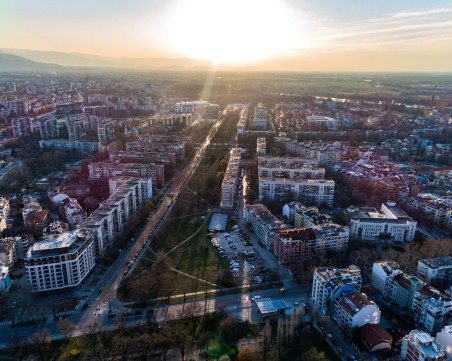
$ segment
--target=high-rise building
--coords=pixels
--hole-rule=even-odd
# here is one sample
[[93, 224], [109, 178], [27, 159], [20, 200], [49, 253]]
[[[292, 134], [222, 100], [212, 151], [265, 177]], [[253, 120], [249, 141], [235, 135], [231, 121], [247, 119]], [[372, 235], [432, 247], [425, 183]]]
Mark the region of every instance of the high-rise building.
[[13, 118], [11, 121], [12, 126], [13, 134], [14, 137], [21, 138], [26, 137], [31, 135], [31, 122], [29, 117], [20, 117], [18, 118]]
[[68, 130], [69, 138], [69, 140], [83, 140], [86, 135], [86, 117], [82, 115], [69, 115], [66, 122]]
[[56, 139], [59, 138], [59, 128], [57, 118], [54, 116], [48, 116], [43, 118], [39, 119], [39, 125], [40, 135], [42, 140], [52, 139]]
[[88, 230], [83, 230], [79, 229], [72, 232], [66, 232], [56, 238], [52, 237], [45, 241], [35, 242], [28, 250], [25, 260], [25, 267], [28, 283], [31, 285], [33, 292], [48, 292], [73, 288], [79, 286], [86, 278], [94, 267], [96, 262], [95, 247], [93, 240], [93, 234]]

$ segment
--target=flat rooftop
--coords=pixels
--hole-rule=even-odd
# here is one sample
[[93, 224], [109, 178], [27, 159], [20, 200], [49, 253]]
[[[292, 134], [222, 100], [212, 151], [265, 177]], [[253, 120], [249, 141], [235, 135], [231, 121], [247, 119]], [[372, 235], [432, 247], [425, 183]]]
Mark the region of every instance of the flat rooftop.
[[228, 214], [222, 213], [213, 213], [212, 216], [209, 226], [209, 230], [212, 231], [222, 231], [226, 230], [227, 223], [228, 219]]

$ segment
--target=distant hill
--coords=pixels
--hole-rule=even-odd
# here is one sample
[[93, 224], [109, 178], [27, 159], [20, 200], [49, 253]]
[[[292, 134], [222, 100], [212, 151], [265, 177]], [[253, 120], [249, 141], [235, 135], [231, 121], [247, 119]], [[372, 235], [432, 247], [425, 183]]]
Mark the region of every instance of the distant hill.
[[52, 72], [59, 71], [65, 68], [56, 64], [44, 63], [30, 60], [23, 57], [4, 53], [0, 52], [0, 72], [33, 72], [37, 71], [42, 72]]
[[52, 51], [42, 51], [23, 49], [0, 49], [0, 52], [22, 57], [32, 61], [37, 62], [56, 64], [69, 67], [110, 68], [133, 69], [173, 69], [178, 68], [197, 69], [210, 68], [211, 65], [209, 61], [182, 58], [116, 58], [78, 53], [68, 53]]

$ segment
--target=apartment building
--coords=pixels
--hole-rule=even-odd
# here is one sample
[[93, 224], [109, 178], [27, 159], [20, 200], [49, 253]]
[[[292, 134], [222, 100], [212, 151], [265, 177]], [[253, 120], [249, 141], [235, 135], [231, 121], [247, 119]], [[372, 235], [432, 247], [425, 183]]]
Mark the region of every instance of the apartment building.
[[86, 137], [87, 118], [83, 115], [68, 115], [66, 119], [67, 128], [68, 130], [69, 140], [73, 141], [82, 140]]
[[277, 230], [288, 228], [285, 224], [276, 218], [265, 206], [261, 204], [256, 204], [254, 205], [245, 205], [244, 210], [244, 218], [246, 223], [250, 223], [254, 232], [261, 243], [266, 246], [270, 250], [272, 250]]
[[437, 342], [444, 348], [446, 355], [448, 358], [448, 360], [452, 360], [452, 325], [446, 325], [448, 326], [444, 326], [442, 330], [436, 334], [436, 342]]
[[256, 154], [258, 157], [262, 156], [266, 156], [266, 141], [265, 137], [258, 137], [257, 139]]
[[332, 207], [333, 202], [335, 182], [331, 180], [301, 180], [282, 178], [275, 178], [259, 177], [259, 202], [270, 201], [276, 201], [283, 202], [290, 200], [301, 202], [307, 205], [312, 205]]
[[425, 286], [414, 293], [413, 301], [411, 307], [415, 321], [419, 325], [430, 333], [439, 331], [444, 326], [445, 318], [452, 310], [452, 298], [429, 286]]
[[341, 269], [337, 269], [333, 267], [325, 267], [317, 268], [314, 272], [312, 290], [312, 300], [313, 302], [323, 314], [333, 314], [335, 303], [345, 295], [352, 292], [360, 292], [362, 282], [360, 269], [356, 265], [351, 265], [347, 268]]
[[97, 162], [88, 164], [89, 172], [89, 178], [92, 180], [98, 180], [112, 177], [123, 176], [142, 178], [152, 178], [152, 184], [159, 187], [163, 186], [164, 182], [164, 165], [160, 164], [122, 163], [108, 161], [106, 162]]
[[3, 231], [7, 226], [7, 221], [9, 216], [10, 210], [9, 200], [8, 199], [4, 197], [0, 197], [0, 231]]
[[412, 211], [422, 216], [430, 218], [433, 222], [435, 224], [439, 226], [443, 226], [449, 229], [452, 229], [452, 198], [448, 197], [443, 197], [428, 193], [419, 193], [416, 197], [410, 198], [408, 202], [411, 210]]
[[325, 225], [331, 223], [332, 219], [330, 215], [326, 214], [320, 213], [317, 207], [300, 207], [296, 212], [294, 218], [294, 227], [309, 227]]
[[[135, 178], [129, 177], [110, 177], [109, 180], [109, 192], [111, 196], [118, 190], [120, 186], [133, 182]], [[152, 178], [139, 178], [139, 182], [141, 187], [141, 192], [143, 200], [148, 200], [152, 199], [153, 194], [152, 189]]]
[[96, 262], [93, 236], [90, 231], [78, 229], [72, 232], [66, 232], [56, 238], [44, 241], [36, 242], [29, 248], [25, 260], [25, 269], [28, 282], [31, 286], [33, 292], [47, 292], [73, 288], [81, 284], [89, 274], [94, 267]]
[[422, 259], [418, 261], [417, 268], [417, 275], [423, 279], [426, 283], [435, 287], [441, 290], [443, 290], [448, 287], [452, 284], [452, 255], [447, 257], [440, 257], [429, 259]]
[[106, 201], [102, 202], [101, 206], [96, 210], [79, 225], [79, 229], [89, 229], [93, 234], [93, 238], [95, 247], [96, 255], [100, 257], [104, 255], [106, 250], [112, 243], [115, 237], [122, 229], [128, 218], [135, 212], [138, 207], [144, 200], [142, 190], [141, 180], [132, 178], [127, 182], [119, 186], [117, 189]]
[[26, 137], [31, 135], [31, 122], [29, 117], [20, 117], [16, 118], [12, 118], [11, 121], [12, 128], [13, 132], [13, 136], [17, 138], [21, 138]]
[[107, 143], [114, 139], [114, 134], [113, 123], [114, 122], [103, 119], [103, 120], [99, 122], [97, 127], [98, 137], [99, 142], [103, 143]]
[[373, 263], [371, 279], [371, 286], [380, 291], [384, 299], [391, 301], [393, 301], [393, 297], [394, 277], [399, 274], [403, 273], [400, 269], [398, 264], [393, 261], [378, 261]]
[[63, 151], [69, 151], [73, 150], [77, 151], [82, 154], [89, 154], [99, 152], [102, 148], [100, 142], [84, 141], [79, 140], [75, 141], [63, 139], [48, 139], [46, 140], [40, 140], [39, 145], [41, 149], [59, 149]]
[[404, 361], [443, 361], [447, 360], [447, 357], [444, 348], [430, 335], [428, 333], [417, 330], [412, 330], [409, 335], [405, 336], [402, 342], [401, 356]]
[[277, 165], [258, 165], [258, 177], [277, 178], [286, 178], [300, 180], [305, 180], [309, 179], [316, 180], [321, 180], [325, 178], [325, 168], [313, 165], [307, 164], [298, 165], [297, 163], [304, 163], [296, 161], [294, 163], [297, 165], [291, 166], [286, 166], [288, 158], [281, 158], [281, 162]]
[[337, 128], [337, 123], [338, 123], [336, 119], [329, 117], [316, 115], [306, 116], [306, 122], [308, 126], [313, 126], [317, 128], [323, 128], [329, 131], [335, 131]]
[[237, 188], [238, 183], [237, 183], [239, 175], [239, 166], [241, 155], [241, 148], [233, 148], [230, 152], [230, 156], [229, 161], [222, 184], [221, 189], [221, 198], [220, 207], [224, 209], [232, 209], [234, 205]]
[[149, 125], [159, 125], [168, 126], [175, 127], [173, 126], [182, 127], [189, 127], [191, 124], [191, 113], [182, 113], [178, 114], [156, 114], [149, 118]]
[[317, 142], [299, 142], [282, 137], [278, 137], [274, 139], [276, 143], [284, 147], [287, 152], [299, 157], [303, 157], [319, 164], [334, 164], [340, 161], [350, 150], [350, 146], [342, 142], [325, 142], [321, 141]]
[[336, 301], [334, 308], [334, 313], [333, 317], [339, 325], [349, 337], [351, 337], [355, 328], [368, 324], [379, 324], [381, 312], [378, 306], [372, 301], [370, 301], [364, 293], [356, 292], [351, 292]]
[[118, 151], [109, 152], [109, 157], [110, 161], [114, 162], [127, 163], [154, 163], [163, 164], [168, 167], [172, 169], [176, 166], [176, 156], [175, 152], [140, 152]]
[[361, 208], [351, 214], [350, 231], [351, 237], [363, 240], [377, 240], [381, 238], [390, 239], [402, 242], [408, 242], [413, 240], [416, 230], [417, 222], [410, 217], [397, 206], [395, 202], [389, 201], [385, 204], [382, 204], [380, 211], [370, 207]]
[[59, 138], [59, 129], [58, 122], [56, 116], [48, 116], [38, 119], [39, 125], [40, 136], [42, 140], [53, 139], [55, 139]]

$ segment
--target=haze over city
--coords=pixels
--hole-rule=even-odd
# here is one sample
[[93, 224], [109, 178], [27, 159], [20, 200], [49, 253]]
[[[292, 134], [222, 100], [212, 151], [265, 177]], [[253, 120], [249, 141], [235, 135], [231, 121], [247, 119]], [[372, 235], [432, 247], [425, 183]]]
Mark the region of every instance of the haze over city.
[[0, 0], [0, 360], [21, 361], [443, 361], [452, 360], [452, 4], [450, 0], [126, 0]]
[[[131, 0], [127, 3], [83, 0], [67, 2], [43, 1], [2, 1], [0, 5], [0, 48], [66, 52], [117, 58], [183, 58], [203, 60], [203, 65], [234, 67], [246, 66], [258, 70], [321, 71], [451, 71], [452, 66], [449, 60], [452, 53], [452, 8], [449, 1], [389, 1], [367, 2], [324, 0], [320, 1], [284, 0], [259, 1], [255, 0], [180, 0], [158, 1]], [[39, 59], [40, 54], [34, 54], [35, 59]]]

